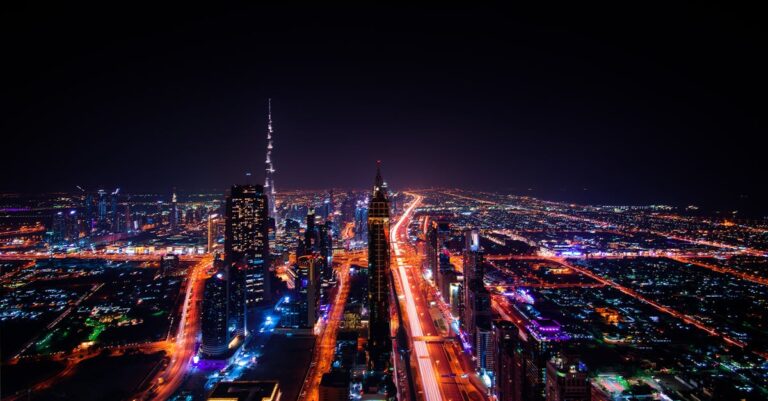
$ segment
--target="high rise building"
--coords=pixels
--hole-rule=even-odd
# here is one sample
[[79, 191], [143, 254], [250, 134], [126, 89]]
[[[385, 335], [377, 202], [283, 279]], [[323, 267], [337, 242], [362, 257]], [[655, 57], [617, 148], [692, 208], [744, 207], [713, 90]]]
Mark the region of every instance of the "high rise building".
[[[89, 192], [84, 194], [83, 203], [84, 203], [83, 207], [85, 211], [83, 228], [83, 232], [87, 235], [90, 235], [91, 231], [93, 228], [94, 215], [93, 210], [93, 194]], [[78, 187], [83, 191], [82, 188]]]
[[176, 229], [178, 225], [179, 221], [179, 213], [177, 201], [177, 196], [175, 186], [173, 190], [171, 202], [170, 220], [170, 224], [172, 229]]
[[548, 361], [546, 369], [546, 401], [589, 401], [591, 398], [591, 387], [588, 378], [588, 371], [586, 366], [575, 356], [561, 353]]
[[496, 397], [499, 401], [517, 401], [522, 400], [521, 386], [522, 384], [522, 367], [519, 358], [517, 360], [515, 351], [518, 343], [517, 339], [519, 330], [512, 322], [503, 320], [497, 320], [493, 322], [494, 358], [496, 363], [495, 368], [494, 392]]
[[318, 246], [318, 250], [321, 260], [321, 271], [322, 279], [326, 281], [330, 280], [333, 275], [332, 264], [333, 238], [332, 234], [333, 230], [333, 221], [327, 221], [318, 227], [319, 242]]
[[234, 336], [246, 336], [246, 310], [247, 304], [246, 300], [247, 282], [244, 276], [248, 269], [247, 261], [239, 261], [237, 262], [229, 262], [226, 272], [228, 281], [228, 292], [227, 296], [228, 300], [228, 331], [231, 339]]
[[478, 230], [474, 229], [469, 229], [464, 231], [464, 237], [465, 243], [463, 256], [464, 274], [465, 278], [468, 280], [474, 279], [474, 268], [477, 263], [478, 254], [480, 251], [480, 238]]
[[368, 348], [369, 368], [380, 372], [386, 369], [389, 364], [391, 349], [389, 304], [390, 286], [389, 280], [390, 270], [390, 237], [389, 204], [386, 188], [380, 170], [380, 162], [377, 166], [377, 172], [372, 192], [370, 196], [367, 225], [368, 237], [368, 268], [369, 272], [368, 299], [370, 316], [369, 321]]
[[134, 232], [132, 215], [130, 205], [130, 199], [127, 199], [126, 202], [124, 210], [124, 229], [126, 233], [133, 231]]
[[245, 262], [230, 262], [217, 258], [213, 262], [218, 271], [206, 281], [204, 290], [202, 316], [202, 338], [201, 351], [204, 357], [211, 358], [226, 357], [231, 348], [237, 345], [236, 337], [244, 337], [246, 333], [246, 315], [245, 282], [243, 278], [245, 267]]
[[553, 320], [539, 317], [532, 320], [530, 325], [526, 326], [526, 334], [518, 337], [518, 343], [515, 357], [518, 361], [521, 369], [521, 379], [520, 390], [523, 400], [541, 401], [545, 400], [546, 362], [560, 350], [561, 342], [565, 337], [558, 322]]
[[103, 228], [106, 223], [107, 217], [107, 193], [103, 190], [98, 190], [98, 222], [99, 228]]
[[429, 217], [425, 217], [427, 218], [424, 249], [425, 256], [423, 269], [429, 272], [429, 277], [431, 277], [437, 282], [438, 266], [438, 250], [439, 252], [437, 237], [437, 222]]
[[224, 271], [219, 271], [215, 274], [206, 280], [204, 291], [202, 310], [202, 320], [201, 329], [202, 333], [201, 352], [206, 358], [213, 358], [224, 356], [227, 352], [230, 340], [228, 325], [229, 316], [228, 287], [228, 280]]
[[306, 254], [310, 254], [318, 251], [319, 239], [318, 231], [317, 231], [315, 223], [316, 223], [316, 215], [314, 209], [310, 209], [306, 217], [306, 225], [304, 245]]
[[[476, 333], [478, 322], [485, 319], [490, 319], [491, 315], [491, 303], [490, 294], [483, 282], [483, 261], [482, 254], [478, 252], [472, 257], [474, 261], [474, 265], [465, 266], [464, 283], [464, 293], [465, 297], [463, 307], [463, 317], [461, 323], [464, 330], [472, 343], [475, 343]], [[467, 280], [468, 276], [473, 278]]]
[[316, 258], [312, 255], [306, 255], [299, 258], [298, 263], [298, 282], [296, 286], [299, 298], [297, 301], [299, 306], [298, 326], [301, 328], [313, 328], [318, 317], [319, 297], [319, 278], [317, 273], [318, 269], [315, 263]]
[[246, 262], [244, 277], [246, 284], [246, 298], [249, 304], [256, 304], [270, 299], [269, 247], [268, 234], [268, 201], [263, 187], [259, 185], [236, 185], [231, 188], [230, 193], [226, 200], [225, 223], [225, 255], [229, 262]]
[[354, 215], [354, 241], [358, 243], [362, 243], [367, 241], [367, 229], [368, 207], [367, 202], [362, 200], [357, 200]]
[[476, 325], [474, 351], [476, 357], [475, 360], [475, 368], [481, 374], [493, 378], [495, 367], [495, 358], [492, 326], [490, 318], [483, 318], [478, 321]]
[[110, 201], [111, 205], [109, 214], [110, 216], [110, 221], [111, 231], [114, 233], [120, 232], [121, 229], [120, 218], [118, 211], [118, 200], [119, 188], [117, 188], [111, 195]]
[[207, 252], [212, 253], [216, 244], [217, 234], [216, 236], [217, 231], [216, 229], [218, 225], [219, 221], [218, 214], [212, 213], [209, 212], [207, 219]]
[[167, 254], [162, 257], [160, 263], [160, 273], [159, 271], [160, 276], [166, 276], [174, 270], [178, 268], [180, 263], [179, 256], [175, 254]]
[[276, 227], [278, 222], [277, 211], [275, 199], [276, 193], [274, 178], [275, 169], [272, 160], [272, 151], [274, 146], [273, 141], [273, 134], [274, 136], [271, 112], [271, 98], [268, 101], [268, 119], [267, 144], [265, 166], [265, 183], [263, 188], [266, 194], [268, 206], [268, 217], [274, 219]]

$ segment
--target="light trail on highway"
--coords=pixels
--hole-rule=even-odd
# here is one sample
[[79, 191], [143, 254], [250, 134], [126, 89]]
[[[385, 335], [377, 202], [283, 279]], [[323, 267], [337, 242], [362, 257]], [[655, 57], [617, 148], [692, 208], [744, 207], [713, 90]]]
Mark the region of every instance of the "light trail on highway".
[[716, 330], [689, 316], [660, 304], [659, 303], [641, 295], [634, 290], [630, 289], [602, 276], [598, 275], [587, 269], [570, 264], [562, 259], [552, 257], [547, 260], [555, 262], [587, 276], [597, 281], [612, 287], [629, 296], [647, 304], [655, 308], [660, 311], [677, 318], [702, 330], [713, 336], [719, 337], [728, 343], [742, 348], [747, 345], [741, 341], [728, 336]]
[[316, 401], [319, 399], [319, 389], [323, 374], [329, 371], [334, 358], [338, 330], [343, 318], [344, 310], [349, 293], [349, 289], [350, 285], [349, 281], [350, 263], [347, 262], [338, 270], [339, 288], [334, 299], [329, 315], [317, 340], [312, 364], [307, 375], [308, 381], [303, 384], [307, 387], [301, 390], [298, 400], [301, 401], [305, 400]]
[[431, 358], [428, 351], [426, 341], [416, 339], [424, 336], [419, 319], [414, 299], [403, 260], [398, 238], [398, 233], [403, 223], [410, 218], [410, 216], [424, 197], [414, 194], [415, 198], [391, 229], [392, 246], [394, 251], [397, 268], [398, 273], [406, 303], [406, 313], [408, 318], [410, 334], [412, 339], [416, 359], [422, 384], [422, 387], [426, 401], [442, 401], [442, 396], [437, 381]]
[[166, 369], [158, 374], [154, 381], [158, 384], [157, 392], [148, 397], [153, 400], [162, 401], [170, 398], [183, 381], [195, 350], [197, 336], [200, 325], [200, 312], [197, 301], [202, 301], [207, 267], [211, 265], [213, 259], [212, 255], [207, 255], [207, 257], [195, 264], [189, 272], [189, 280], [186, 291], [178, 330], [176, 338], [169, 348], [170, 363]]
[[[661, 304], [640, 294], [634, 290], [584, 268], [568, 263], [565, 259], [552, 256], [538, 256], [539, 258], [549, 260], [576, 271], [601, 283], [611, 287], [631, 297], [651, 306], [659, 311], [676, 318], [722, 340], [727, 343], [742, 348], [746, 347], [746, 343], [730, 336], [688, 315]], [[645, 231], [667, 238], [697, 244], [729, 249], [738, 249], [731, 245], [674, 236], [666, 233], [650, 230]], [[611, 226], [607, 222], [556, 212], [547, 212], [548, 215], [575, 220], [589, 222], [602, 227]], [[451, 192], [443, 192], [447, 195], [486, 204], [501, 205], [500, 203], [478, 198], [461, 195]], [[737, 250], [752, 255], [763, 253], [756, 250], [747, 248]], [[721, 274], [732, 274], [738, 277], [739, 275], [723, 269], [718, 269]], [[757, 282], [754, 278], [743, 275], [742, 279]], [[700, 267], [718, 271], [711, 266], [699, 264]], [[765, 358], [766, 353], [754, 352]], [[534, 212], [542, 212], [534, 209], [522, 209]], [[677, 260], [673, 257], [667, 255], [667, 257]], [[688, 263], [697, 264], [689, 260]], [[685, 263], [682, 259], [677, 261]]]

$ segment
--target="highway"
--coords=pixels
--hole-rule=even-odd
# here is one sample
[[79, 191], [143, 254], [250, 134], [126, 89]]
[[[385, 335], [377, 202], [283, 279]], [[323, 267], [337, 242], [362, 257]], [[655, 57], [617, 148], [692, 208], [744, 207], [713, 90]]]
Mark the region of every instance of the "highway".
[[[64, 259], [68, 258], [85, 259], [99, 259], [117, 261], [159, 261], [161, 257], [167, 254], [166, 252], [155, 253], [151, 254], [126, 254], [90, 252], [66, 253], [57, 254], [43, 253], [6, 253], [0, 254], [0, 260], [55, 259]], [[205, 261], [209, 256], [208, 254], [199, 254], [197, 255], [178, 255], [180, 261]]]
[[339, 283], [339, 289], [336, 294], [329, 314], [327, 322], [324, 322], [323, 327], [317, 339], [312, 362], [305, 382], [298, 398], [298, 401], [317, 401], [319, 398], [319, 387], [323, 374], [329, 371], [334, 358], [338, 328], [343, 319], [343, 315], [346, 302], [349, 292], [349, 275], [350, 263], [348, 262], [343, 264], [337, 271]]
[[587, 276], [599, 282], [612, 287], [629, 296], [645, 303], [653, 307], [662, 312], [682, 320], [686, 323], [690, 324], [710, 334], [721, 338], [728, 343], [743, 348], [746, 344], [741, 341], [728, 336], [707, 325], [696, 319], [670, 308], [664, 306], [640, 294], [634, 290], [623, 286], [611, 280], [596, 274], [587, 269], [568, 263], [562, 259], [552, 257], [547, 260], [555, 262]]
[[[709, 334], [720, 338], [727, 343], [742, 348], [746, 346], [744, 342], [723, 333], [697, 319], [671, 308], [663, 306], [659, 303], [640, 294], [635, 290], [621, 285], [610, 279], [594, 273], [588, 269], [570, 264], [562, 258], [547, 256], [538, 257], [557, 263], [587, 276], [605, 285], [612, 287], [629, 296], [645, 303], [664, 313], [679, 319]], [[746, 280], [761, 283], [759, 279], [731, 269], [721, 268], [716, 266], [690, 261], [685, 259], [670, 257], [684, 263], [691, 263], [695, 265], [725, 274], [730, 274]], [[697, 244], [735, 250], [737, 247], [725, 244], [680, 237], [657, 231], [646, 231], [653, 234], [672, 239]], [[610, 226], [607, 222], [555, 212], [547, 212], [547, 214], [558, 217], [589, 222], [599, 226]], [[481, 203], [499, 205], [499, 203], [477, 198], [460, 195], [450, 192], [444, 192], [444, 194]], [[747, 248], [738, 250], [751, 255], [761, 254], [761, 251]], [[763, 357], [767, 357], [762, 353], [757, 353]]]
[[[467, 401], [472, 398], [481, 400], [483, 392], [475, 390], [469, 379], [475, 372], [465, 370], [454, 341], [446, 341], [436, 327], [429, 310], [429, 306], [424, 293], [420, 291], [424, 284], [420, 273], [420, 258], [407, 240], [407, 228], [411, 221], [414, 209], [421, 203], [423, 197], [415, 194], [408, 194], [415, 198], [391, 229], [391, 239], [395, 262], [393, 266], [400, 285], [398, 296], [405, 304], [406, 325], [409, 331], [420, 383], [419, 387], [422, 391], [425, 401]], [[418, 261], [412, 265], [408, 261]]]
[[[725, 249], [754, 256], [764, 256], [768, 253], [762, 250], [728, 244], [721, 242], [711, 241], [695, 238], [683, 237], [656, 230], [636, 228], [634, 231], [644, 232], [656, 235], [672, 240], [685, 242], [693, 244]], [[615, 230], [615, 224], [605, 221], [552, 211], [546, 211], [520, 207], [521, 211], [533, 213], [540, 213], [560, 218], [591, 223], [598, 227], [610, 231], [624, 234], [623, 232]], [[500, 203], [478, 198], [458, 194], [448, 191], [443, 194], [480, 203], [500, 206], [503, 204]]]
[[195, 350], [200, 324], [200, 314], [199, 306], [203, 298], [205, 280], [207, 276], [206, 272], [212, 263], [213, 258], [210, 254], [195, 264], [189, 272], [186, 293], [179, 326], [175, 341], [171, 344], [169, 356], [171, 360], [166, 369], [159, 372], [153, 381], [148, 394], [144, 395], [141, 399], [150, 399], [160, 401], [168, 399], [182, 383]]

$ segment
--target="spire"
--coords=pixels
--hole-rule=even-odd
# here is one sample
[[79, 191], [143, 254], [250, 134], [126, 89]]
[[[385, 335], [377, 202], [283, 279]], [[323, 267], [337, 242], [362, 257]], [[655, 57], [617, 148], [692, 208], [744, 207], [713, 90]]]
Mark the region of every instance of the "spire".
[[373, 189], [372, 194], [372, 198], [386, 198], [386, 184], [382, 177], [380, 165], [381, 165], [380, 159], [377, 163], [377, 171]]
[[265, 180], [264, 189], [268, 200], [269, 216], [276, 219], [277, 211], [275, 201], [275, 195], [276, 193], [273, 174], [274, 174], [275, 170], [272, 160], [272, 150], [274, 149], [273, 138], [274, 133], [271, 112], [271, 97], [268, 100], [268, 118], [267, 143], [265, 165]]
[[375, 187], [379, 187], [383, 186], [383, 180], [380, 167], [381, 167], [381, 161], [377, 159], [377, 172], [375, 180]]

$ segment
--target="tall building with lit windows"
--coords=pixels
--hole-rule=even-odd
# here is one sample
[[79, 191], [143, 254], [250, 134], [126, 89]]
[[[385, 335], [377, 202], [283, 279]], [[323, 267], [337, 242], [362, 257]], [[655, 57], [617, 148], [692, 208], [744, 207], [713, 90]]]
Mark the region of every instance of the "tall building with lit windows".
[[261, 185], [236, 185], [231, 188], [226, 200], [225, 219], [225, 254], [228, 261], [233, 262], [243, 262], [247, 265], [244, 271], [247, 304], [257, 304], [270, 299], [269, 248], [268, 231], [269, 227], [268, 202], [264, 189]]
[[390, 285], [389, 281], [390, 267], [390, 213], [386, 187], [380, 172], [380, 165], [377, 165], [377, 172], [372, 193], [370, 198], [367, 223], [368, 239], [368, 259], [369, 281], [368, 291], [369, 325], [368, 346], [369, 368], [375, 371], [383, 371], [388, 367], [391, 350], [389, 300]]

